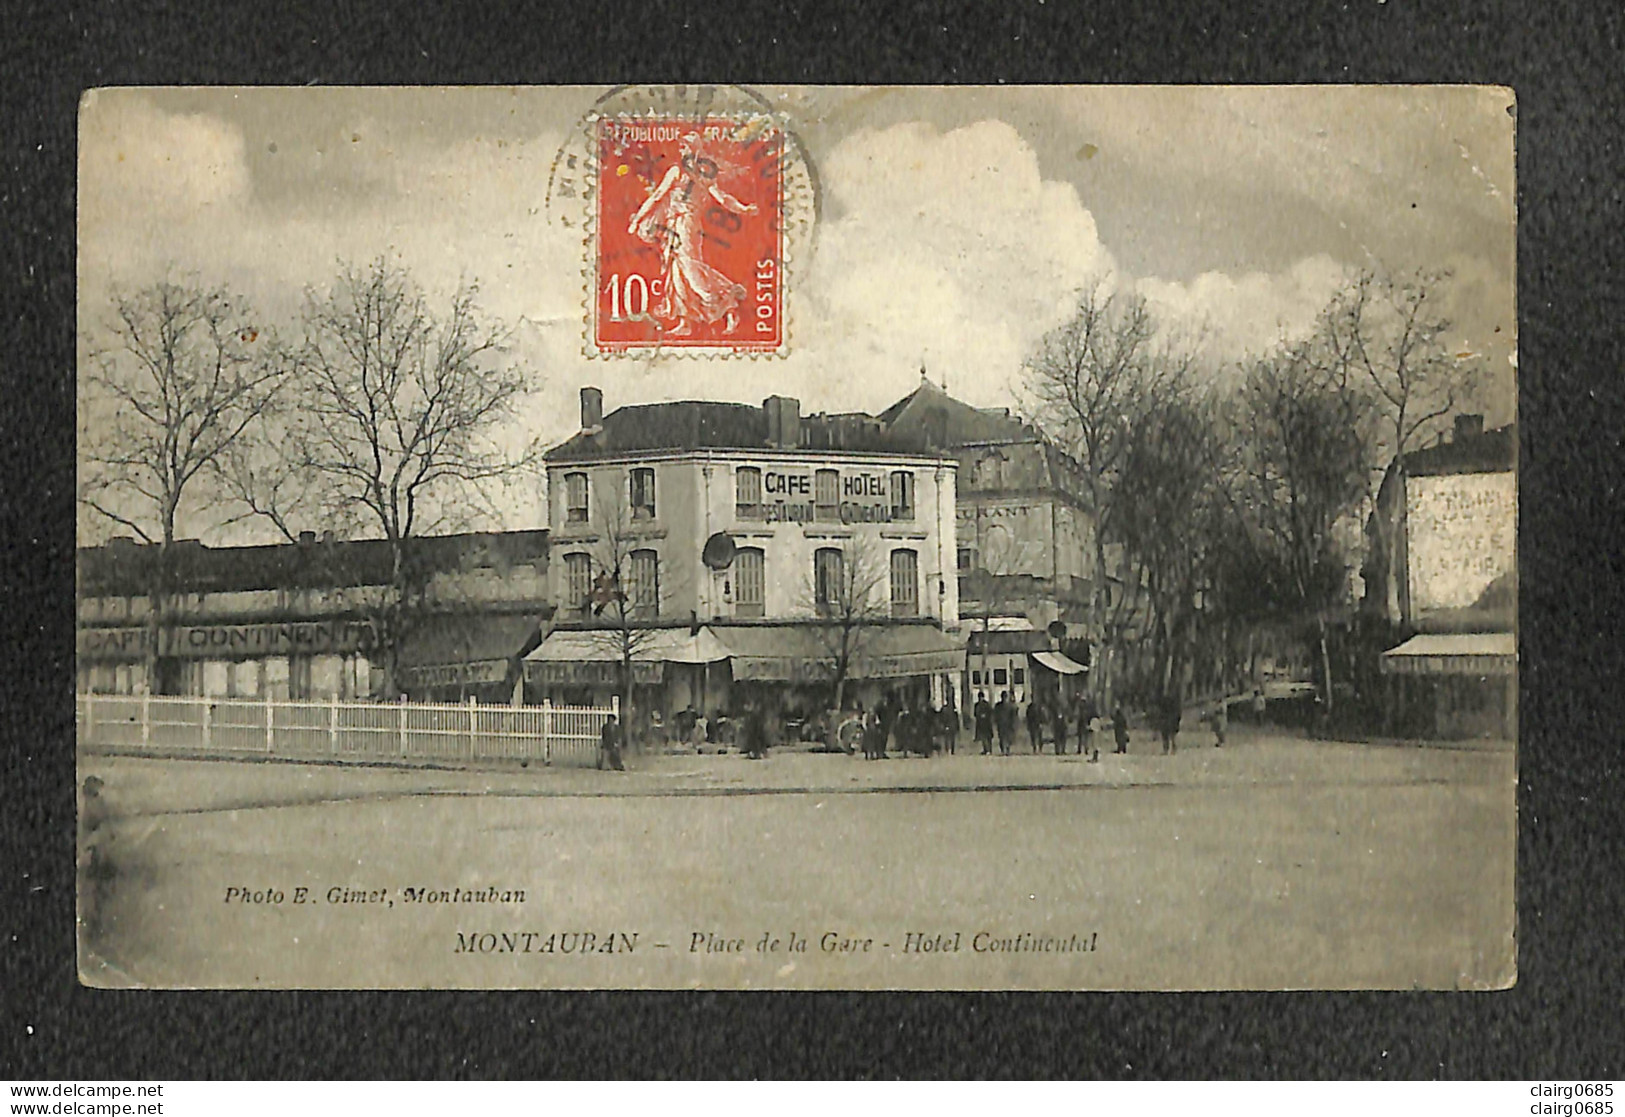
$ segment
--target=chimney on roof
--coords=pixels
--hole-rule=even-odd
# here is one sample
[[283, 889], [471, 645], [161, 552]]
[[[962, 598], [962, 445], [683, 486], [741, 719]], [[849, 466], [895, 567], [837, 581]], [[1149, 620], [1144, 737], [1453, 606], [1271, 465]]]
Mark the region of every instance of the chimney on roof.
[[580, 389], [581, 429], [589, 431], [601, 428], [603, 413], [603, 395], [600, 388], [588, 386]]
[[780, 396], [771, 396], [764, 400], [763, 408], [767, 422], [767, 442], [770, 447], [781, 449], [796, 449], [800, 444], [800, 422], [799, 399]]
[[300, 546], [308, 546], [314, 544], [316, 540], [316, 532], [312, 530], [301, 530], [298, 535], [298, 542]]
[[1484, 416], [1480, 414], [1458, 414], [1454, 420], [1454, 430], [1453, 441], [1460, 441], [1483, 433], [1484, 425]]

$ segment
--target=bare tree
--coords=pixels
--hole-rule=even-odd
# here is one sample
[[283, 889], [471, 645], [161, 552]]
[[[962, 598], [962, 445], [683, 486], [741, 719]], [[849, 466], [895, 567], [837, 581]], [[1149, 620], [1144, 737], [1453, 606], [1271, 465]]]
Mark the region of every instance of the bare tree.
[[1045, 337], [1026, 365], [1026, 386], [1040, 427], [1063, 446], [1081, 466], [1083, 494], [1094, 520], [1092, 544], [1095, 574], [1091, 604], [1091, 629], [1106, 651], [1105, 670], [1095, 672], [1094, 684], [1103, 691], [1110, 673], [1115, 634], [1121, 633], [1123, 618], [1134, 610], [1140, 579], [1134, 554], [1125, 565], [1124, 595], [1108, 607], [1106, 591], [1109, 541], [1124, 539], [1122, 481], [1125, 464], [1142, 417], [1185, 383], [1195, 364], [1195, 347], [1165, 338], [1142, 296], [1109, 291], [1104, 277], [1098, 277], [1082, 290], [1072, 317]]
[[482, 320], [472, 283], [459, 287], [442, 313], [433, 312], [424, 293], [405, 271], [380, 259], [363, 269], [345, 265], [328, 291], [307, 291], [301, 342], [282, 353], [292, 384], [272, 446], [237, 456], [230, 473], [231, 487], [250, 515], [267, 519], [290, 541], [303, 520], [314, 518], [348, 531], [380, 535], [390, 546], [390, 575], [372, 619], [386, 696], [398, 692], [397, 661], [401, 642], [425, 608], [429, 572], [416, 553], [415, 541], [459, 526], [469, 502], [479, 499], [483, 486], [524, 472], [537, 457], [534, 444], [516, 455], [498, 445], [495, 436], [529, 386], [527, 372], [506, 360], [507, 330]]
[[79, 380], [81, 409], [79, 503], [96, 518], [126, 528], [157, 548], [156, 561], [150, 564], [147, 656], [148, 686], [158, 688], [159, 639], [169, 610], [174, 542], [184, 514], [212, 504], [217, 494], [207, 486], [210, 474], [264, 414], [284, 382], [284, 370], [267, 356], [269, 338], [251, 307], [223, 288], [165, 279], [141, 290], [113, 295], [111, 316], [88, 341], [88, 364]]
[[1195, 641], [1197, 616], [1209, 584], [1216, 541], [1222, 538], [1223, 525], [1212, 401], [1182, 390], [1154, 403], [1132, 427], [1118, 492], [1120, 529], [1124, 542], [1142, 565], [1149, 608], [1155, 685], [1163, 695], [1179, 695], [1183, 685], [1183, 671]]
[[854, 535], [841, 546], [821, 548], [815, 555], [814, 568], [804, 587], [801, 604], [811, 614], [832, 690], [832, 708], [838, 712], [844, 707], [845, 688], [854, 665], [891, 616], [889, 593], [890, 576], [889, 555], [870, 536]]
[[[1402, 493], [1406, 454], [1442, 423], [1475, 386], [1481, 368], [1477, 362], [1463, 359], [1448, 351], [1446, 335], [1452, 324], [1442, 304], [1451, 272], [1420, 270], [1404, 278], [1385, 277], [1369, 269], [1359, 274], [1331, 301], [1320, 317], [1318, 340], [1340, 377], [1364, 377], [1369, 383], [1381, 420], [1383, 448], [1391, 452]], [[1385, 533], [1380, 541], [1390, 570], [1396, 569], [1402, 529]]]
[[1370, 394], [1345, 363], [1329, 357], [1322, 345], [1313, 340], [1281, 347], [1274, 355], [1254, 362], [1240, 391], [1241, 461], [1238, 523], [1246, 533], [1256, 577], [1269, 583], [1276, 610], [1294, 621], [1312, 620], [1319, 660], [1324, 712], [1331, 713], [1333, 700], [1330, 661], [1327, 646], [1326, 613], [1344, 587], [1348, 557], [1336, 552], [1334, 525], [1359, 507], [1368, 490], [1373, 454], [1371, 431], [1374, 409]]
[[600, 495], [593, 521], [598, 528], [598, 541], [589, 551], [593, 565], [590, 600], [568, 604], [586, 607], [592, 638], [614, 654], [618, 667], [618, 682], [623, 726], [634, 726], [634, 694], [635, 664], [661, 631], [652, 625], [659, 619], [662, 594], [669, 599], [674, 587], [660, 585], [660, 566], [656, 553], [646, 547], [649, 537], [636, 531], [623, 495]]

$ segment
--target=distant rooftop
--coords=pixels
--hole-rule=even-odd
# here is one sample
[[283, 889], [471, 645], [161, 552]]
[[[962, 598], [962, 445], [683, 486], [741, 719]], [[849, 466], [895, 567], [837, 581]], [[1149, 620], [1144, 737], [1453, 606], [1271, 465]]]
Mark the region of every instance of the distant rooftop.
[[876, 416], [860, 412], [801, 414], [799, 400], [772, 396], [760, 406], [743, 403], [693, 400], [621, 406], [604, 415], [601, 391], [590, 386], [581, 390], [581, 430], [546, 455], [551, 462], [577, 461], [654, 451], [718, 449], [793, 449], [916, 454], [971, 445], [1040, 441], [1038, 432], [1003, 408], [978, 408], [955, 398], [922, 374], [919, 386]]
[[582, 461], [642, 452], [715, 449], [789, 449], [918, 454], [925, 450], [924, 439], [908, 432], [892, 432], [881, 419], [861, 412], [801, 415], [799, 400], [772, 396], [760, 406], [741, 403], [693, 400], [622, 406], [600, 417], [602, 399], [596, 388], [582, 391], [582, 425], [579, 432], [547, 454], [549, 462]]
[[[391, 558], [387, 540], [320, 540], [312, 534], [298, 543], [211, 548], [196, 540], [176, 541], [171, 557], [177, 591], [190, 593], [242, 591], [310, 586], [354, 586], [386, 584], [390, 578]], [[547, 562], [548, 530], [539, 529], [499, 533], [489, 532], [423, 537], [417, 540], [419, 558], [433, 572]], [[130, 596], [144, 593], [158, 556], [158, 547], [123, 538], [100, 546], [78, 548], [76, 557], [81, 596]]]
[[1482, 416], [1464, 415], [1458, 417], [1452, 437], [1435, 445], [1413, 451], [1405, 456], [1405, 471], [1412, 476], [1419, 476], [1512, 471], [1516, 464], [1517, 441], [1516, 422], [1488, 431], [1482, 430]]

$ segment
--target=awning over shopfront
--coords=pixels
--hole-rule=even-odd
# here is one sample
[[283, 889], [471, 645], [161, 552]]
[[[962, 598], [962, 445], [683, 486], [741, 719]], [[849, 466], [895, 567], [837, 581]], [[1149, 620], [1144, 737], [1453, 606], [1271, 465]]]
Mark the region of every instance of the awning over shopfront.
[[[808, 624], [719, 627], [715, 634], [729, 652], [735, 680], [753, 680], [816, 683], [827, 681], [834, 668], [840, 638], [838, 630]], [[865, 629], [856, 639], [856, 650], [849, 668], [849, 677], [856, 679], [906, 678], [958, 671], [964, 667], [965, 641], [923, 624]]]
[[1416, 636], [1381, 655], [1380, 669], [1383, 673], [1434, 676], [1503, 676], [1515, 674], [1517, 655], [1515, 634], [1510, 633], [1473, 633], [1469, 634], [1424, 634]]
[[[627, 645], [619, 628], [585, 630], [561, 630], [550, 633], [542, 643], [525, 658], [526, 678], [532, 681], [562, 685], [614, 685]], [[700, 664], [722, 661], [731, 654], [710, 629], [702, 627], [696, 635], [687, 628], [632, 630], [631, 651], [634, 682], [647, 685], [662, 681], [666, 663]]]
[[1036, 651], [1031, 653], [1031, 657], [1035, 663], [1057, 674], [1064, 675], [1078, 675], [1086, 672], [1087, 668], [1059, 652], [1053, 651]]
[[540, 637], [538, 617], [526, 614], [461, 614], [430, 617], [414, 627], [402, 644], [399, 660], [403, 682], [409, 686], [427, 687], [490, 684], [506, 682], [511, 661], [529, 651]]

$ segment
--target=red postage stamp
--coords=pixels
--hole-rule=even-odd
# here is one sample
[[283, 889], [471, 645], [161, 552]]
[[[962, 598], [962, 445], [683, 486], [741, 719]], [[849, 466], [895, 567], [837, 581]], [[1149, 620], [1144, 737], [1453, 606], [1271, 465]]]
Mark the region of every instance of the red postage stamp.
[[649, 116], [605, 118], [598, 121], [596, 275], [591, 338], [598, 352], [608, 354], [656, 348], [676, 348], [716, 352], [775, 353], [784, 345], [784, 196], [785, 134], [771, 121], [722, 118], [684, 119]]

